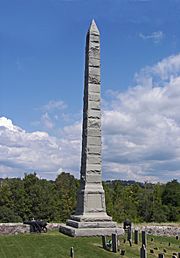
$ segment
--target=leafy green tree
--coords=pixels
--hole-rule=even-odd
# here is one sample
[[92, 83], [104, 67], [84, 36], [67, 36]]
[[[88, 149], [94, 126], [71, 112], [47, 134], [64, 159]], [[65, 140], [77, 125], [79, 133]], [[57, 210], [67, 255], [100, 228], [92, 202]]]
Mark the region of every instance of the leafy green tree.
[[74, 176], [69, 174], [69, 173], [62, 172], [56, 179], [55, 182], [57, 193], [57, 210], [58, 214], [56, 215], [56, 219], [63, 221], [67, 221], [65, 220], [72, 214], [75, 209], [76, 205], [77, 194], [77, 190], [79, 185], [78, 180], [74, 178]]

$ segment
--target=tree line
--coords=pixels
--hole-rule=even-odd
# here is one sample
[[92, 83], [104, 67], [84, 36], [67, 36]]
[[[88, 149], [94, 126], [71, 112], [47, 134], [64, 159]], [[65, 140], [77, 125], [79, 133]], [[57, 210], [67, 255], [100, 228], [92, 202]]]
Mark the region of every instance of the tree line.
[[[60, 175], [58, 175], [55, 181], [49, 181], [45, 179], [39, 179], [35, 173], [25, 175], [23, 179], [17, 178], [8, 178], [0, 180], [0, 222], [22, 222], [26, 220], [37, 219], [42, 219], [51, 222], [64, 222], [75, 211], [76, 203], [77, 191], [79, 187], [79, 180], [69, 173], [62, 172]], [[107, 213], [117, 222], [121, 222], [128, 218], [134, 222], [157, 222], [180, 221], [180, 183], [176, 180], [163, 184], [140, 183], [128, 181], [124, 182], [119, 180], [107, 181], [103, 182], [105, 192]]]

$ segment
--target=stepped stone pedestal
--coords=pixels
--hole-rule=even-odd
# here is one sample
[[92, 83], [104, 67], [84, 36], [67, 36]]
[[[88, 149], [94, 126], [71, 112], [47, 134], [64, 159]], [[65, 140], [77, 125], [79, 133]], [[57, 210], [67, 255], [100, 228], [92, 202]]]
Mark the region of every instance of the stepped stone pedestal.
[[116, 222], [113, 222], [111, 217], [107, 215], [106, 211], [104, 190], [102, 184], [102, 180], [101, 176], [102, 172], [101, 157], [101, 119], [100, 96], [100, 33], [93, 19], [88, 31], [86, 39], [85, 64], [84, 102], [83, 115], [82, 143], [80, 188], [78, 193], [77, 206], [75, 214], [71, 216], [69, 220], [67, 220], [66, 225], [60, 225], [60, 232], [64, 233], [71, 236], [86, 236], [109, 235], [113, 233], [121, 234], [123, 230], [117, 227]]

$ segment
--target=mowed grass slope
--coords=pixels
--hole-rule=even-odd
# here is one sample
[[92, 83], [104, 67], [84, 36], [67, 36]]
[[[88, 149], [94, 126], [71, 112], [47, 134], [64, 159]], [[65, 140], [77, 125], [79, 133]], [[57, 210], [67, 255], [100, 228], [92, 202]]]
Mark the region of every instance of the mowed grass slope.
[[[134, 245], [130, 248], [128, 242], [124, 243], [123, 241], [123, 237], [119, 238], [120, 242], [120, 248], [126, 250], [125, 256], [121, 256], [119, 252], [115, 254], [109, 251], [103, 250], [101, 244], [101, 237], [81, 238], [73, 238], [63, 235], [58, 232], [54, 231], [55, 232], [49, 232], [45, 234], [30, 234], [11, 236], [0, 236], [0, 258], [41, 258], [39, 257], [48, 258], [66, 258], [70, 257], [70, 248], [74, 247], [75, 254], [75, 258], [98, 258], [121, 257], [128, 258], [132, 257], [134, 258], [139, 257], [139, 252], [140, 246]], [[150, 241], [152, 237], [150, 235], [148, 238], [148, 258], [154, 258], [158, 256], [158, 253], [164, 252], [164, 248], [166, 250], [165, 257], [168, 258], [172, 257], [172, 252], [180, 252], [180, 241], [175, 239], [175, 237], [153, 237], [155, 241]], [[150, 249], [154, 249], [154, 254], [150, 254]], [[159, 248], [157, 250], [153, 248]], [[169, 242], [171, 243], [169, 247]]]

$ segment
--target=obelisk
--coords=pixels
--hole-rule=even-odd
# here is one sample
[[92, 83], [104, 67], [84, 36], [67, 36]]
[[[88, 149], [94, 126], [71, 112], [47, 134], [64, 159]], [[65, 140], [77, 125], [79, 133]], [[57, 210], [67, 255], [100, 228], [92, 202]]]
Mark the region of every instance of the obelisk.
[[94, 20], [93, 20], [88, 31], [86, 39], [85, 62], [84, 94], [83, 120], [82, 137], [81, 171], [80, 174], [80, 188], [78, 193], [77, 206], [75, 213], [67, 222], [66, 225], [60, 226], [60, 231], [66, 234], [73, 236], [109, 235], [118, 231], [116, 223], [112, 221], [112, 218], [107, 215], [106, 210], [104, 190], [102, 184], [102, 166], [101, 149], [102, 145], [101, 138], [101, 118], [100, 95], [100, 34], [98, 29]]

